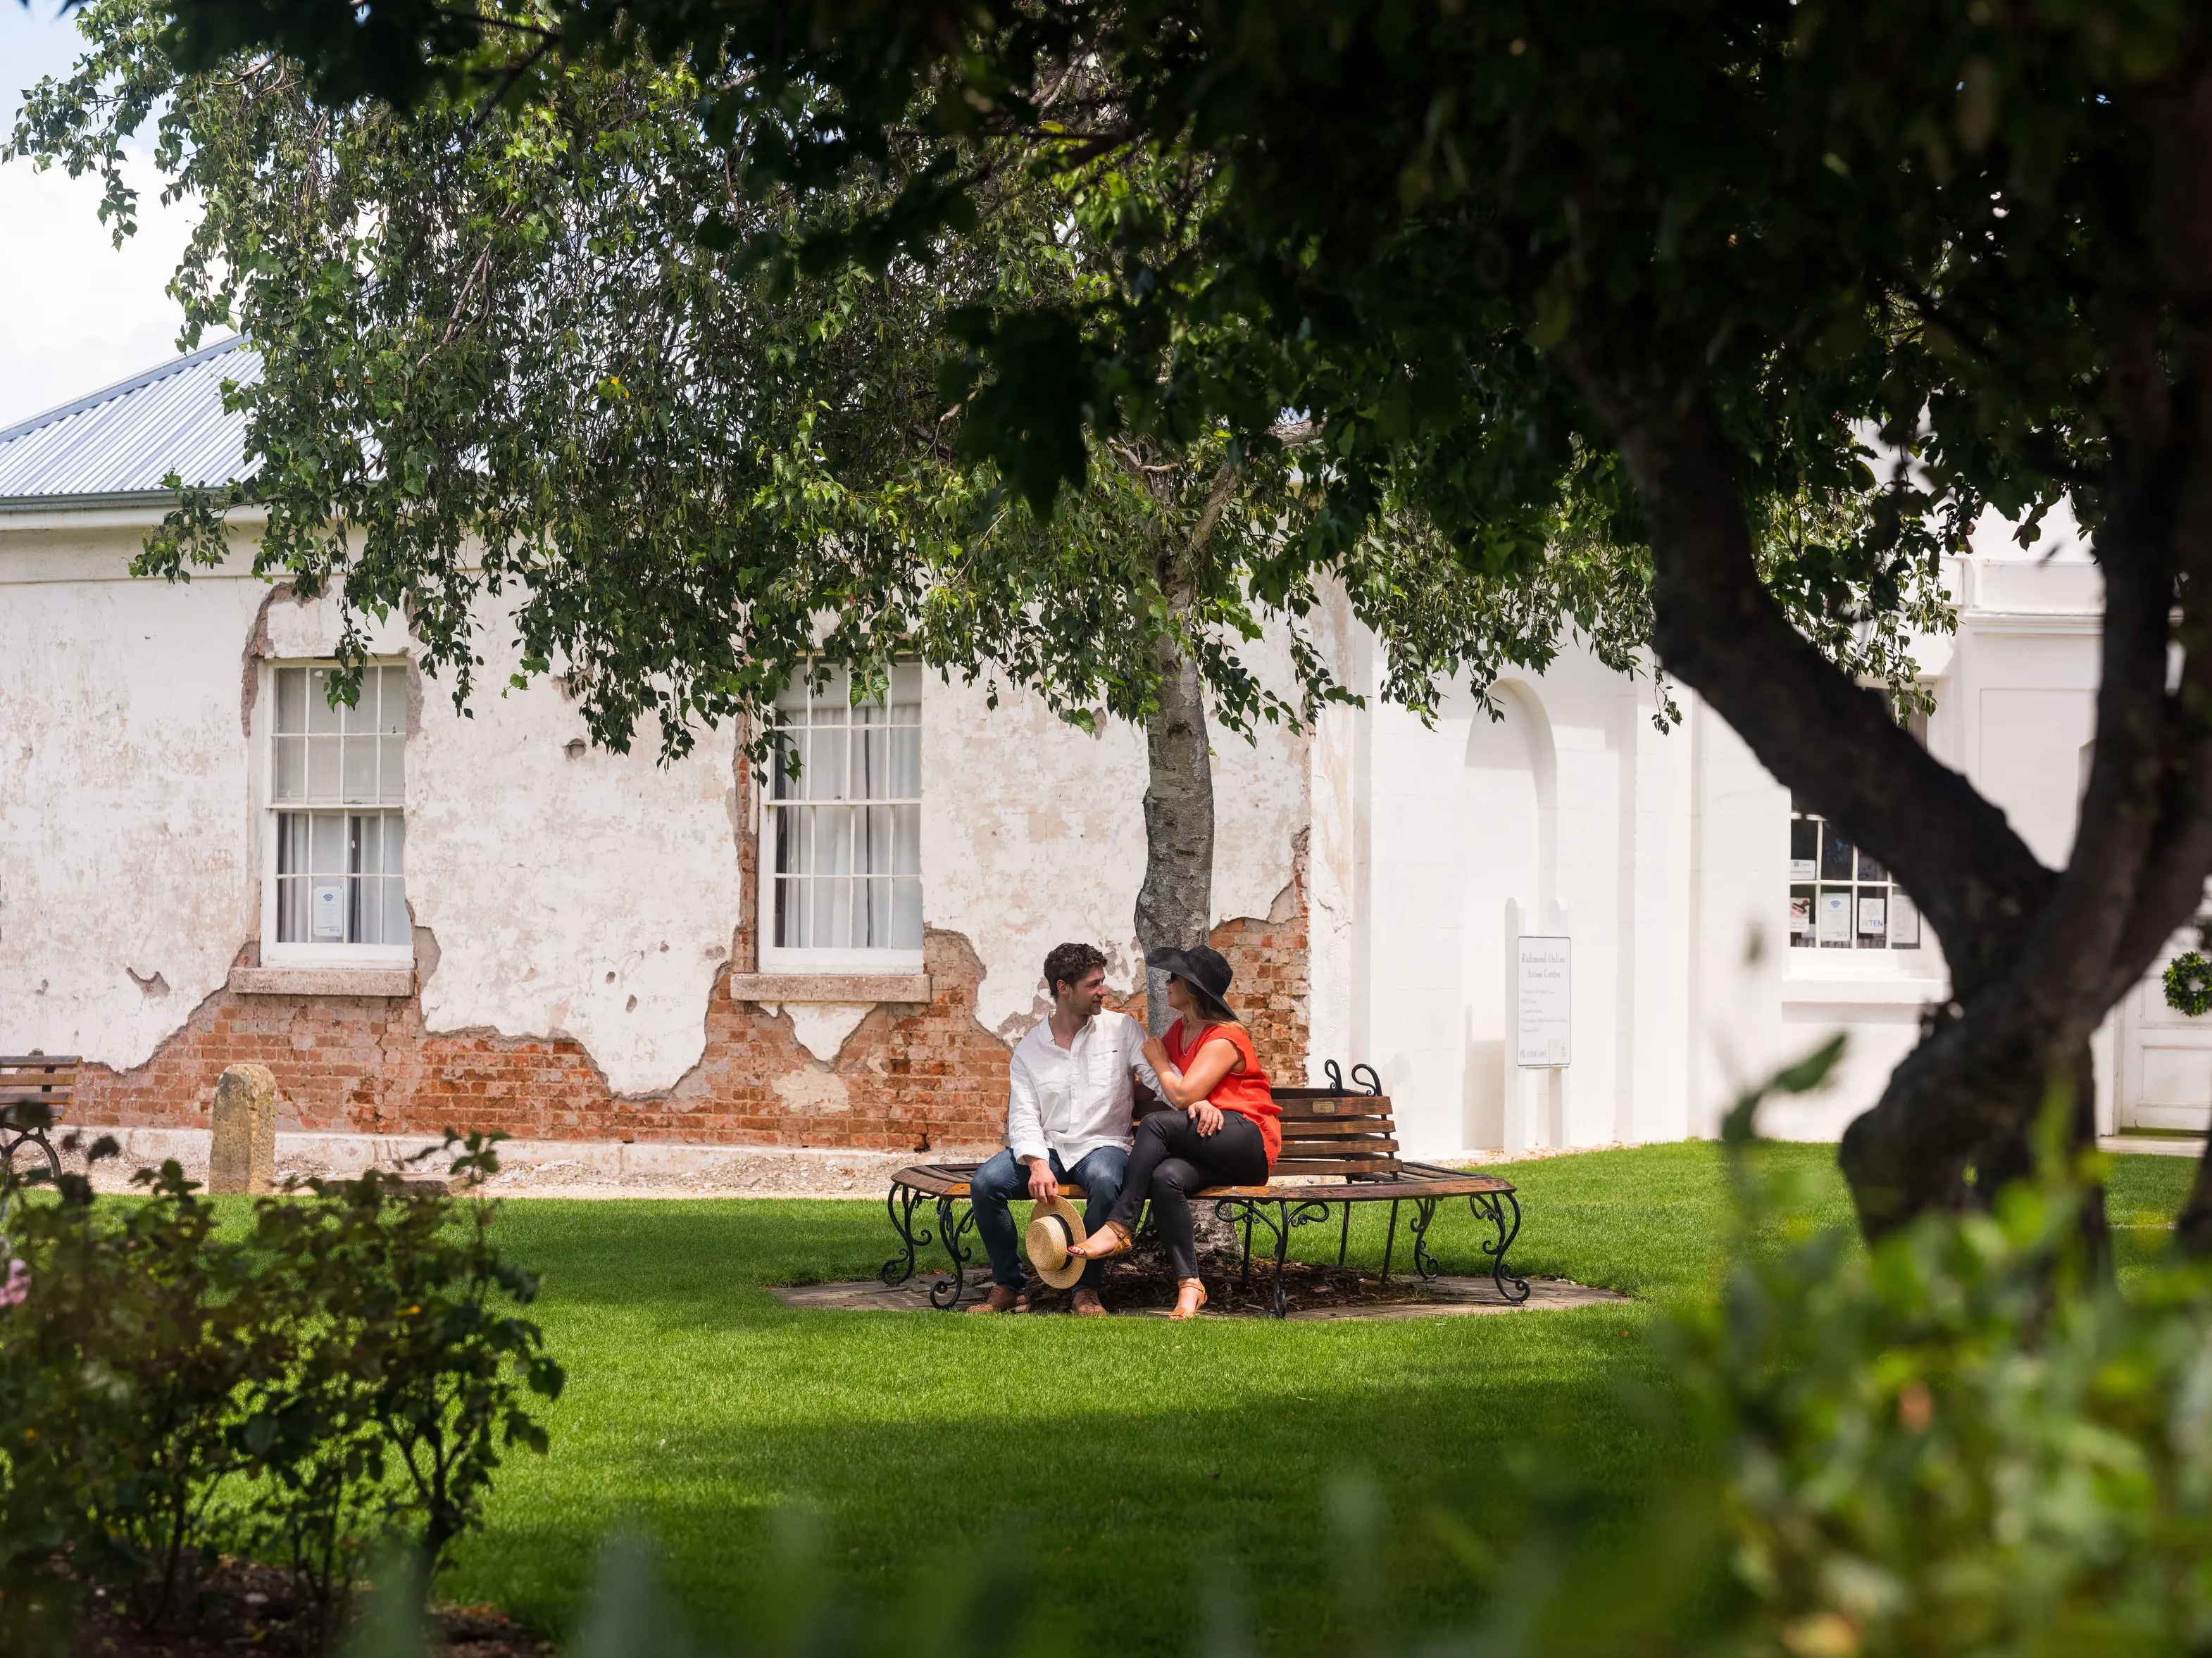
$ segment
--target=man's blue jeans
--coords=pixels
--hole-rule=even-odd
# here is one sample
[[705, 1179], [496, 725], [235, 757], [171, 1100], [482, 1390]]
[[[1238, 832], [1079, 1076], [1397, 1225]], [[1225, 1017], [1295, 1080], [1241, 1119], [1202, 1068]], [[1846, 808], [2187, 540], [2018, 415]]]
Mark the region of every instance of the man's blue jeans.
[[[1018, 1291], [1025, 1281], [1009, 1203], [1028, 1198], [1029, 1165], [1004, 1149], [978, 1169], [970, 1183], [970, 1199], [976, 1230], [989, 1257], [994, 1283]], [[1070, 1171], [1055, 1151], [1048, 1153], [1051, 1171], [1062, 1182], [1081, 1185], [1086, 1193], [1085, 1226], [1095, 1230], [1109, 1214], [1121, 1189], [1129, 1154], [1123, 1147], [1103, 1146], [1088, 1152]], [[1106, 1263], [1094, 1260], [1085, 1271], [1079, 1287], [1097, 1290]]]

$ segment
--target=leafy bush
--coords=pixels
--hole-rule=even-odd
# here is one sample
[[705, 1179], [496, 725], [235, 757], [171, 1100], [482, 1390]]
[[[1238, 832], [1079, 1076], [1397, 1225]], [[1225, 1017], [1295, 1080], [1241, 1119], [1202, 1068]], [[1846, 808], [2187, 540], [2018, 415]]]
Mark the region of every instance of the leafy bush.
[[[59, 1582], [94, 1579], [116, 1585], [149, 1627], [171, 1615], [201, 1554], [221, 1543], [282, 1558], [296, 1574], [316, 1639], [327, 1637], [370, 1538], [400, 1531], [421, 1553], [425, 1584], [453, 1540], [476, 1522], [505, 1447], [547, 1448], [527, 1399], [557, 1395], [564, 1378], [535, 1327], [514, 1311], [535, 1298], [535, 1279], [500, 1258], [489, 1238], [493, 1205], [398, 1190], [380, 1173], [258, 1202], [252, 1228], [222, 1234], [214, 1212], [173, 1162], [137, 1177], [149, 1195], [135, 1204], [99, 1203], [84, 1179], [64, 1175], [55, 1199], [28, 1201], [16, 1187], [0, 1187], [13, 1289], [0, 1294], [0, 1624], [26, 1651], [61, 1641], [68, 1608]], [[496, 1170], [490, 1141], [447, 1136], [463, 1176]]]

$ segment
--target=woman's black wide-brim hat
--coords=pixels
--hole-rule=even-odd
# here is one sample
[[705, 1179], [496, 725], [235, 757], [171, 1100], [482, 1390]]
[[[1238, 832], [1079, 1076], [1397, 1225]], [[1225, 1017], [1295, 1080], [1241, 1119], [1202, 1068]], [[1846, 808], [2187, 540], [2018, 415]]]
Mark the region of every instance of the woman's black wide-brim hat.
[[1224, 1016], [1233, 1020], [1237, 1017], [1225, 996], [1233, 979], [1232, 970], [1223, 955], [1211, 948], [1202, 945], [1186, 950], [1164, 946], [1147, 953], [1147, 966], [1179, 977], [1190, 985]]

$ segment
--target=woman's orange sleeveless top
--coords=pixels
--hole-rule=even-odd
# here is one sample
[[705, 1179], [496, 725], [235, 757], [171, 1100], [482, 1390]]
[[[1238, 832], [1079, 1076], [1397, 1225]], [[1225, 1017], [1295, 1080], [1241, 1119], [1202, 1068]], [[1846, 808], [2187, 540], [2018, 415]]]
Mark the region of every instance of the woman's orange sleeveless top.
[[1183, 1020], [1177, 1019], [1163, 1038], [1169, 1059], [1179, 1070], [1188, 1071], [1186, 1056], [1217, 1036], [1233, 1044], [1242, 1057], [1244, 1069], [1224, 1075], [1208, 1096], [1210, 1103], [1224, 1111], [1233, 1111], [1253, 1121], [1261, 1133], [1271, 1171], [1280, 1148], [1279, 1108], [1273, 1099], [1270, 1082], [1260, 1065], [1249, 1033], [1241, 1024], [1231, 1023], [1207, 1026], [1188, 1051], [1182, 1045]]

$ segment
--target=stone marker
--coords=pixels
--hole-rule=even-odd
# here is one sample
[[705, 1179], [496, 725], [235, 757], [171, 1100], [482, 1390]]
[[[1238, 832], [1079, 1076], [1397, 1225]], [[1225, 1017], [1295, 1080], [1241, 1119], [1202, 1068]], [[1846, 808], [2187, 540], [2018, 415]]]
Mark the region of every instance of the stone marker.
[[212, 1193], [266, 1193], [275, 1190], [274, 1143], [277, 1103], [276, 1082], [270, 1068], [255, 1063], [228, 1066], [218, 1081], [212, 1114], [213, 1139], [209, 1166], [208, 1190]]

